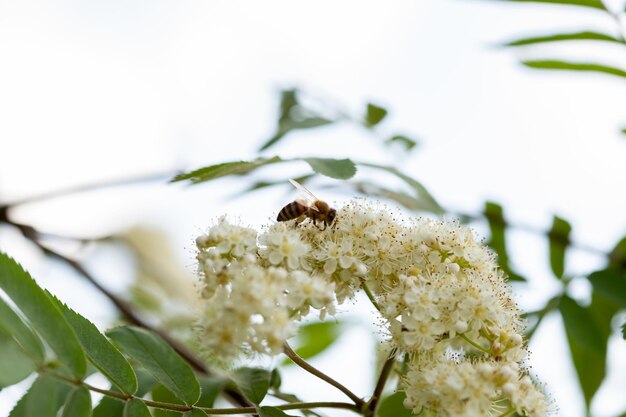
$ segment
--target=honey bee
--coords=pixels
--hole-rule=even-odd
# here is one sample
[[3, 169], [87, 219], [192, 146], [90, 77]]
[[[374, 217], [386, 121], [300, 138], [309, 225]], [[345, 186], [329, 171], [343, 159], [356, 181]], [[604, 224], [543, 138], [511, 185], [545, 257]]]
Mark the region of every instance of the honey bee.
[[324, 230], [335, 221], [336, 214], [336, 210], [332, 208], [325, 202], [320, 200], [307, 189], [296, 181], [289, 179], [290, 183], [302, 193], [301, 197], [283, 207], [277, 217], [277, 221], [281, 222], [295, 219], [296, 226], [308, 218], [312, 221], [317, 228], [317, 222], [324, 223]]

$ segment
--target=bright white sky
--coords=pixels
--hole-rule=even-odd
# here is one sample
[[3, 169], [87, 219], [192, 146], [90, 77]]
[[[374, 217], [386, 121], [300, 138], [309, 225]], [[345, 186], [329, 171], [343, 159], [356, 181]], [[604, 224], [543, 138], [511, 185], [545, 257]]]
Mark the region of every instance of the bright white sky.
[[[626, 125], [626, 81], [600, 75], [531, 72], [518, 65], [519, 57], [601, 57], [603, 62], [626, 68], [626, 48], [609, 45], [564, 45], [516, 51], [496, 47], [499, 43], [519, 36], [586, 29], [614, 32], [614, 22], [595, 10], [495, 2], [434, 0], [381, 2], [358, 0], [304, 2], [282, 1], [145, 0], [123, 1], [0, 1], [0, 200], [11, 200], [66, 187], [251, 157], [274, 128], [279, 88], [296, 85], [359, 113], [368, 99], [391, 109], [382, 132], [402, 132], [421, 139], [415, 155], [402, 159], [402, 168], [422, 181], [445, 206], [471, 212], [479, 210], [486, 198], [502, 202], [511, 220], [546, 228], [555, 212], [573, 222], [575, 240], [607, 250], [626, 233], [626, 139], [617, 132]], [[278, 190], [232, 201], [224, 201], [242, 186], [229, 180], [188, 190], [175, 186], [150, 186], [66, 198], [24, 208], [20, 216], [45, 230], [76, 235], [107, 234], [137, 223], [157, 225], [169, 231], [184, 265], [192, 265], [191, 240], [222, 211], [241, 217], [245, 223], [260, 224], [289, 199]], [[563, 416], [581, 417], [582, 406], [556, 318], [545, 323], [533, 347], [532, 367], [547, 384]], [[347, 126], [290, 136], [277, 151], [286, 156], [330, 155], [393, 163], [363, 131]], [[535, 307], [557, 288], [548, 274], [545, 241], [515, 233], [510, 246], [518, 269], [534, 278], [529, 290], [520, 295], [522, 306]], [[339, 378], [364, 396], [370, 390], [369, 375], [355, 369], [370, 368], [371, 353], [349, 354], [358, 346], [368, 345], [366, 332], [352, 331], [341, 345], [318, 361], [321, 368], [336, 368], [338, 357], [349, 355], [355, 370]], [[619, 389], [626, 385], [626, 345], [615, 337], [609, 355], [617, 367], [593, 406], [599, 417], [616, 415], [626, 409], [626, 400]], [[42, 277], [42, 281], [87, 316], [104, 324], [111, 313], [78, 295], [90, 288], [73, 280], [69, 288]], [[0, 244], [40, 276], [50, 269], [13, 234], [5, 233]], [[583, 255], [570, 258], [569, 272], [583, 272], [601, 266], [601, 260]], [[0, 417], [19, 395], [15, 389], [0, 392]], [[123, 288], [124, 283], [111, 277], [110, 287]], [[339, 398], [333, 392], [323, 391], [324, 398]]]

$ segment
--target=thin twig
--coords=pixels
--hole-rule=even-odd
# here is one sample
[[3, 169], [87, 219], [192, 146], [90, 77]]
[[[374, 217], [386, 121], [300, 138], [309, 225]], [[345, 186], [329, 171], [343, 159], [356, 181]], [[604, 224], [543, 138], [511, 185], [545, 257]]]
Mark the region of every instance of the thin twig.
[[28, 197], [2, 204], [0, 204], [0, 210], [51, 199], [59, 197], [107, 188], [156, 181], [168, 179], [173, 177], [179, 172], [174, 170], [164, 172], [144, 175], [131, 178], [81, 185], [57, 190]]
[[[190, 411], [194, 409], [199, 409], [210, 415], [225, 415], [248, 414], [253, 414], [257, 412], [257, 408], [253, 406], [230, 408], [214, 408], [195, 406], [157, 401], [145, 399], [137, 396], [124, 394], [119, 392], [99, 388], [92, 385], [88, 384], [81, 380], [75, 380], [67, 377], [47, 368], [45, 368], [39, 371], [67, 383], [76, 386], [83, 386], [87, 389], [122, 401], [126, 401], [133, 398], [141, 401], [149, 407], [182, 412]], [[297, 402], [286, 404], [272, 406], [282, 410], [311, 409], [309, 408], [333, 408], [346, 409], [358, 412], [360, 411], [354, 404], [342, 402]]]
[[395, 363], [396, 352], [394, 348], [390, 353], [381, 370], [378, 380], [371, 398], [368, 403], [368, 408], [370, 415], [373, 415], [379, 402], [386, 383], [388, 378]]
[[355, 394], [343, 385], [329, 376], [325, 374], [311, 365], [302, 358], [285, 342], [283, 346], [284, 353], [295, 363], [303, 369], [333, 386], [337, 388], [351, 399], [360, 410], [365, 402]]

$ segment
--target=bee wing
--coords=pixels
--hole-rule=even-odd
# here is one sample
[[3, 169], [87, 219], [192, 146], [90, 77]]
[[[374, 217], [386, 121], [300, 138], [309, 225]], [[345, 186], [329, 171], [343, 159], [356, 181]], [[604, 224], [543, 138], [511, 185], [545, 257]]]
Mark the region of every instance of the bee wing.
[[316, 211], [319, 211], [314, 204], [318, 199], [314, 194], [299, 183], [292, 179], [289, 179], [289, 182], [302, 194], [295, 201], [306, 206], [311, 208]]

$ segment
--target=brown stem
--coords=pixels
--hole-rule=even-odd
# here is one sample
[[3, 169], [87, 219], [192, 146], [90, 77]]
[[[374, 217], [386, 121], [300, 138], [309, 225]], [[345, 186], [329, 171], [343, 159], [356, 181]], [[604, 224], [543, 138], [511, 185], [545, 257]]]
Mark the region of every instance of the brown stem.
[[[257, 412], [256, 407], [252, 406], [232, 408], [214, 408], [194, 406], [157, 401], [150, 400], [109, 390], [99, 388], [86, 383], [84, 381], [71, 379], [46, 368], [39, 371], [45, 373], [66, 383], [76, 386], [83, 386], [89, 390], [117, 399], [121, 401], [126, 401], [132, 398], [138, 399], [148, 406], [165, 410], [184, 412], [196, 409], [201, 410], [210, 415], [252, 414]], [[276, 408], [283, 410], [289, 410], [319, 408], [335, 408], [352, 410], [358, 413], [359, 409], [354, 405], [350, 403], [340, 402], [299, 402], [274, 406]]]
[[378, 380], [371, 398], [368, 403], [367, 407], [369, 411], [368, 415], [373, 415], [375, 411], [379, 401], [387, 380], [395, 363], [395, 358], [396, 352], [394, 348], [390, 353], [381, 370]]
[[307, 362], [294, 351], [291, 348], [286, 341], [283, 346], [284, 353], [295, 363], [303, 369], [333, 386], [338, 389], [350, 398], [355, 404], [358, 409], [361, 409], [365, 402], [355, 394], [343, 385], [314, 367]]

